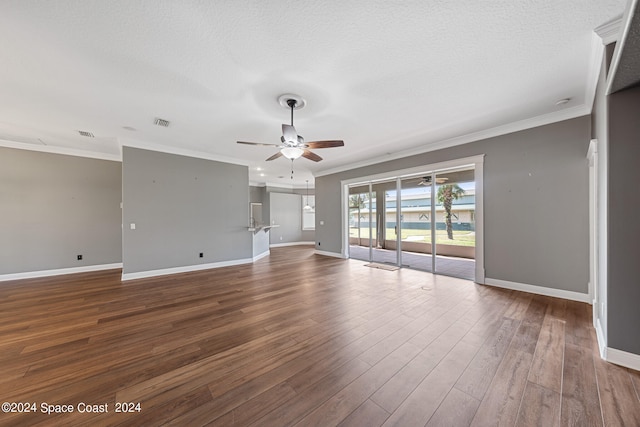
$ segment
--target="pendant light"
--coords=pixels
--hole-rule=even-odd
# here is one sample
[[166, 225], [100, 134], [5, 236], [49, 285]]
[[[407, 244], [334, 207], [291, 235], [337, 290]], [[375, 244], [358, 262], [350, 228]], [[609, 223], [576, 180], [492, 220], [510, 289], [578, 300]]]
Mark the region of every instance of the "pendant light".
[[308, 180], [306, 180], [306, 202], [304, 207], [302, 208], [307, 211], [308, 211], [312, 209], [308, 202], [309, 193], [308, 188]]

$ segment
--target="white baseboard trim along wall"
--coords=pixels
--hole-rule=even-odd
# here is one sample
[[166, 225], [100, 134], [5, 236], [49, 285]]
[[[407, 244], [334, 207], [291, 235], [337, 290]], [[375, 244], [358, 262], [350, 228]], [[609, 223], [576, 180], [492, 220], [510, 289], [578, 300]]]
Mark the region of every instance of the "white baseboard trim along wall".
[[281, 247], [293, 246], [304, 245], [315, 245], [315, 242], [309, 241], [300, 241], [298, 242], [278, 243], [274, 244], [270, 244], [270, 248]]
[[485, 284], [499, 287], [542, 295], [566, 299], [591, 304], [591, 300], [588, 294], [571, 291], [556, 289], [533, 285], [507, 281], [489, 278], [485, 278]]
[[600, 319], [596, 319], [596, 324], [595, 326], [597, 341], [598, 346], [600, 355], [602, 359], [606, 360], [607, 350], [607, 349], [604, 336], [604, 332], [602, 328], [602, 326], [600, 322]]
[[268, 250], [264, 252], [253, 257], [252, 260], [254, 262], [255, 262], [265, 257], [270, 255], [270, 250]]
[[6, 274], [0, 275], [0, 282], [3, 281], [27, 279], [45, 277], [87, 272], [99, 271], [103, 270], [118, 269], [123, 267], [123, 263], [114, 263], [112, 264], [95, 265], [87, 266], [66, 268], [26, 272]]
[[330, 252], [326, 251], [316, 250], [313, 252], [318, 255], [326, 256], [344, 259], [347, 259], [347, 257], [339, 253]]
[[608, 362], [635, 370], [640, 371], [640, 355], [635, 354], [616, 349], [615, 348], [607, 347], [606, 350], [606, 355], [602, 358]]
[[254, 258], [245, 258], [247, 259], [242, 259], [194, 265], [146, 271], [131, 273], [123, 273], [121, 280], [123, 281], [167, 275], [181, 273], [212, 269], [229, 266], [252, 263]]

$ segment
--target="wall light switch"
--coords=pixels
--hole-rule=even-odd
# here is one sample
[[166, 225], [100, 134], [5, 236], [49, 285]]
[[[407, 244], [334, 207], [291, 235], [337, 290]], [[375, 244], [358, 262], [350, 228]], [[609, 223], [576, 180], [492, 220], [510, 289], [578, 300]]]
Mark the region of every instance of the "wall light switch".
[[135, 223], [131, 223], [130, 225], [130, 229], [133, 230], [137, 229], [136, 228], [136, 224]]
[[320, 225], [324, 225], [324, 221], [322, 219], [320, 222]]

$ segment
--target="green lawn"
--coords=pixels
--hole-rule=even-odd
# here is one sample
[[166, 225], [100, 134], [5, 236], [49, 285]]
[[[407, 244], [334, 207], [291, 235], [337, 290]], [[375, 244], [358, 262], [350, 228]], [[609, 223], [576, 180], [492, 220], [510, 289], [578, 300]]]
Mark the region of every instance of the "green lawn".
[[[463, 246], [475, 246], [475, 232], [470, 231], [456, 230], [453, 231], [453, 240], [448, 239], [446, 230], [436, 230], [436, 243]], [[402, 229], [402, 240], [421, 243], [431, 243], [431, 230]], [[395, 230], [392, 227], [386, 230], [386, 236], [387, 240], [392, 240], [396, 238]], [[369, 238], [369, 228], [361, 228], [360, 235], [361, 238]], [[358, 228], [350, 228], [350, 237], [358, 237]], [[375, 236], [375, 229], [374, 231], [374, 238]]]

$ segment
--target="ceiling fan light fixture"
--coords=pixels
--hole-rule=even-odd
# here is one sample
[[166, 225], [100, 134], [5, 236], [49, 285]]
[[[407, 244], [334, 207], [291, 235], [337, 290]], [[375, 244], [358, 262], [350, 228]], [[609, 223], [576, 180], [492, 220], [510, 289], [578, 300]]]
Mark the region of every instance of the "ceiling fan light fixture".
[[298, 147], [285, 147], [280, 150], [283, 156], [287, 158], [287, 159], [294, 160], [300, 158], [304, 152], [304, 150]]

